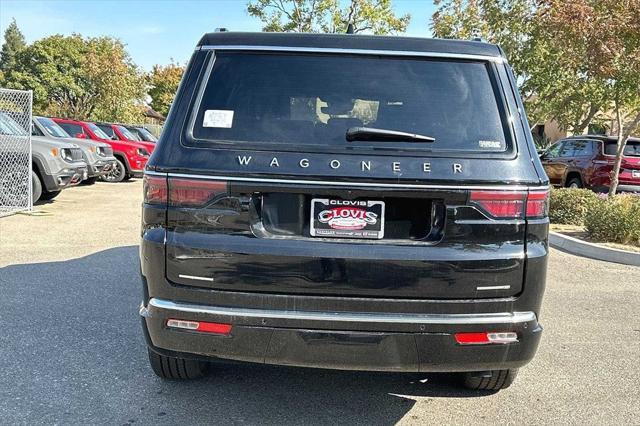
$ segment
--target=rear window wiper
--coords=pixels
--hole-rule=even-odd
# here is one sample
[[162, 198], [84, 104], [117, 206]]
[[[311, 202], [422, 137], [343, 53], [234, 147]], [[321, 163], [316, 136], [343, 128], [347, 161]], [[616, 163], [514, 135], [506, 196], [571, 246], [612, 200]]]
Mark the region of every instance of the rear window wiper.
[[435, 138], [429, 136], [404, 132], [386, 129], [363, 127], [350, 127], [346, 133], [346, 140], [350, 142], [353, 141], [393, 141], [416, 142], [423, 142], [430, 143], [435, 142]]

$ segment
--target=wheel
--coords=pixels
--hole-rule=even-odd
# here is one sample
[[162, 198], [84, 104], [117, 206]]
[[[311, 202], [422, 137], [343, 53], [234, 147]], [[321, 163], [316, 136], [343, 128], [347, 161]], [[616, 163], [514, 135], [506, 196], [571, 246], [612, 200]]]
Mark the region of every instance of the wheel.
[[61, 192], [61, 190], [53, 191], [45, 191], [47, 190], [43, 191], [41, 196], [40, 199], [43, 200], [50, 200], [58, 196]]
[[33, 203], [37, 202], [41, 197], [42, 193], [42, 184], [39, 177], [37, 175], [33, 170], [32, 173], [32, 197]]
[[474, 372], [464, 373], [464, 387], [475, 390], [499, 390], [508, 388], [512, 384], [516, 377], [519, 369], [509, 369], [507, 370], [496, 370], [484, 372]]
[[124, 179], [123, 177], [123, 181], [128, 181], [132, 179], [133, 177], [133, 175], [129, 174], [125, 174]]
[[81, 182], [82, 185], [92, 185], [96, 183], [97, 179], [97, 177], [93, 176], [95, 177], [90, 177], [86, 179]]
[[583, 188], [583, 186], [582, 182], [580, 178], [574, 177], [569, 180], [567, 184], [567, 187], [572, 188]]
[[203, 377], [206, 373], [208, 365], [206, 362], [181, 358], [164, 356], [156, 353], [148, 348], [149, 361], [152, 369], [157, 376], [163, 379], [176, 380], [186, 380], [195, 379]]
[[122, 182], [127, 174], [125, 166], [119, 159], [116, 159], [116, 162], [113, 168], [107, 174], [102, 176], [102, 180], [109, 182]]

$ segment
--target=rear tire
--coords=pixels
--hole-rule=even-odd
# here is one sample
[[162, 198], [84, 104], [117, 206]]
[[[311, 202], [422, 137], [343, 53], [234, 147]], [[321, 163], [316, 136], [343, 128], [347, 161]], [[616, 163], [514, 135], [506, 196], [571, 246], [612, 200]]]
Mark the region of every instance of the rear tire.
[[573, 178], [572, 178], [568, 181], [567, 186], [569, 188], [575, 188], [573, 189], [583, 188], [583, 186], [582, 182], [580, 178], [575, 177]]
[[105, 175], [101, 177], [103, 181], [110, 182], [122, 182], [127, 174], [126, 168], [124, 164], [118, 159], [116, 159], [116, 162], [112, 170], [111, 170]]
[[208, 365], [206, 362], [175, 357], [170, 357], [158, 354], [150, 349], [148, 349], [149, 360], [152, 369], [157, 376], [163, 379], [174, 380], [190, 380], [200, 378], [206, 375]]
[[519, 369], [509, 369], [507, 370], [496, 370], [484, 372], [474, 372], [464, 373], [464, 386], [469, 389], [476, 390], [482, 390], [495, 391], [508, 388], [512, 384], [516, 377]]
[[41, 196], [40, 199], [43, 200], [51, 200], [56, 197], [61, 193], [61, 190], [57, 190], [59, 191], [43, 191]]

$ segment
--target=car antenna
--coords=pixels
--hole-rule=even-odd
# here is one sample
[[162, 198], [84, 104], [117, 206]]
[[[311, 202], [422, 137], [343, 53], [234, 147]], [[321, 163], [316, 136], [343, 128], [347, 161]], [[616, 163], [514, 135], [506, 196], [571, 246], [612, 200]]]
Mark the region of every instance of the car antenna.
[[352, 23], [349, 23], [346, 31], [346, 34], [354, 34], [354, 27]]
[[228, 32], [228, 29], [224, 27], [218, 27], [220, 28], [215, 28], [214, 32]]

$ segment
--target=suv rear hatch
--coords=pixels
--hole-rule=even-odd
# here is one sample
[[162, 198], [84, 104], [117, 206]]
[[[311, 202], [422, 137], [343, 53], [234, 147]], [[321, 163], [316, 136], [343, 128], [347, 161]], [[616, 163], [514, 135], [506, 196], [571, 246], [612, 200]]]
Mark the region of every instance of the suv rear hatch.
[[147, 202], [168, 202], [166, 249], [166, 278], [174, 284], [229, 291], [346, 296], [446, 299], [485, 298], [516, 295], [521, 291], [526, 259], [526, 218], [545, 216], [546, 192], [531, 192], [527, 185], [505, 185], [506, 180], [540, 183], [530, 162], [518, 157], [513, 128], [508, 122], [508, 107], [495, 64], [485, 60], [227, 51], [211, 54], [191, 116], [186, 122], [181, 161], [189, 166], [188, 173], [149, 173], [144, 184]]
[[[632, 140], [628, 140], [623, 152], [623, 156], [619, 176], [619, 184], [636, 185], [640, 185], [640, 140], [634, 139]], [[604, 151], [605, 155], [616, 157], [617, 152], [617, 143], [613, 141], [607, 141], [604, 145]]]

